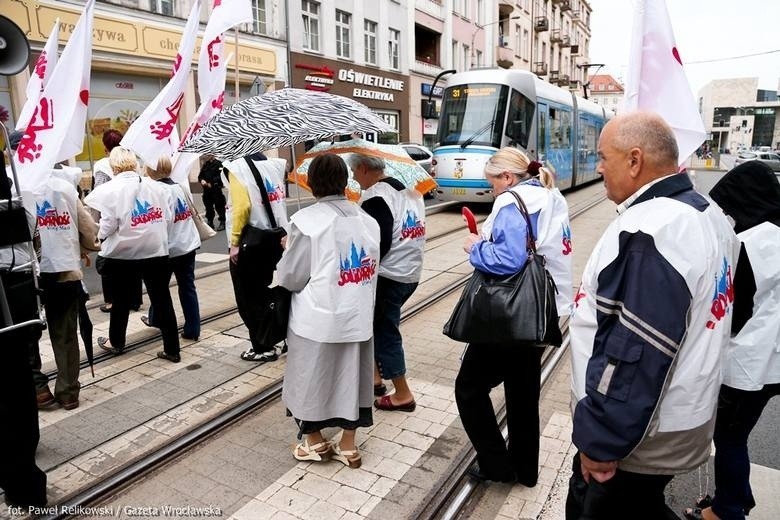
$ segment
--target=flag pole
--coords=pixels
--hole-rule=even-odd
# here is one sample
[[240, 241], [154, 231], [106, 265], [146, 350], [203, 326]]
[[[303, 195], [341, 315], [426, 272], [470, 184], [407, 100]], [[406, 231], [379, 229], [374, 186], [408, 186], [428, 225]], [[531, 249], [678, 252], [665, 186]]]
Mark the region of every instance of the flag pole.
[[236, 102], [240, 101], [239, 82], [239, 37], [238, 26], [234, 26], [235, 46], [235, 70], [234, 85]]

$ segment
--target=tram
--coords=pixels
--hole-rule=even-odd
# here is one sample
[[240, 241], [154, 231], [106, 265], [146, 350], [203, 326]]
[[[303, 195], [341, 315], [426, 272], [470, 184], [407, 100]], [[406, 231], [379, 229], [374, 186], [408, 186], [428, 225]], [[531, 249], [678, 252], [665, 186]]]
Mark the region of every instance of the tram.
[[433, 165], [438, 188], [434, 191], [436, 198], [444, 201], [493, 202], [491, 187], [484, 176], [484, 168], [487, 160], [501, 147], [514, 146], [522, 150], [532, 159], [537, 159], [554, 172], [557, 187], [564, 190], [596, 180], [597, 146], [599, 134], [612, 113], [601, 106], [541, 80], [529, 71], [500, 69], [481, 69], [454, 74], [448, 78], [442, 101]]

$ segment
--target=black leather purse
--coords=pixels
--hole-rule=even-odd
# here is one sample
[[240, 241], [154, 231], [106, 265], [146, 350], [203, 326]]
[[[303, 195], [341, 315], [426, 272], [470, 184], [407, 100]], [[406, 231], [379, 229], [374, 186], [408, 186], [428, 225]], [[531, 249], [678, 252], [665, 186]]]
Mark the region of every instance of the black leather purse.
[[239, 248], [241, 257], [240, 261], [247, 261], [253, 264], [260, 264], [275, 269], [276, 265], [281, 258], [283, 251], [281, 240], [287, 234], [284, 228], [278, 226], [271, 207], [268, 195], [262, 178], [255, 164], [249, 158], [244, 157], [258, 185], [271, 228], [267, 229], [261, 229], [248, 224], [243, 227], [239, 242]]
[[491, 275], [475, 269], [443, 330], [444, 334], [454, 340], [471, 343], [513, 343], [530, 346], [561, 345], [562, 337], [559, 326], [555, 298], [557, 290], [551, 275], [546, 269], [544, 256], [537, 253], [530, 220], [526, 206], [516, 192], [510, 191], [517, 200], [527, 225], [527, 243], [528, 261], [518, 273], [503, 277]]

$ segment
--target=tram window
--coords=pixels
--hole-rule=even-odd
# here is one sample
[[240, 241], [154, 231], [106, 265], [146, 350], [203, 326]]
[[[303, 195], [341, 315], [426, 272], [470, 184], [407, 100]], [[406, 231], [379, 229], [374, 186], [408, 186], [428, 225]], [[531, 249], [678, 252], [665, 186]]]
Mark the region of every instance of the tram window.
[[512, 140], [512, 144], [518, 144], [525, 148], [528, 146], [528, 133], [531, 126], [534, 111], [534, 107], [533, 103], [517, 91], [513, 89], [511, 97], [506, 128], [506, 136]]
[[550, 130], [550, 143], [552, 148], [569, 148], [571, 145], [571, 112], [560, 108], [549, 108]]

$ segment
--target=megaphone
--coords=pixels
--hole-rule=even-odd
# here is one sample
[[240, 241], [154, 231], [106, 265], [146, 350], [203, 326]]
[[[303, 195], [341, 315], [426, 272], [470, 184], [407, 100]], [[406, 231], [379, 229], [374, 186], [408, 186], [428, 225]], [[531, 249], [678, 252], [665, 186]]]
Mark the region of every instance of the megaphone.
[[8, 76], [17, 74], [25, 68], [28, 64], [30, 52], [29, 43], [22, 30], [13, 22], [4, 16], [0, 16], [0, 75]]

